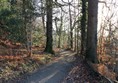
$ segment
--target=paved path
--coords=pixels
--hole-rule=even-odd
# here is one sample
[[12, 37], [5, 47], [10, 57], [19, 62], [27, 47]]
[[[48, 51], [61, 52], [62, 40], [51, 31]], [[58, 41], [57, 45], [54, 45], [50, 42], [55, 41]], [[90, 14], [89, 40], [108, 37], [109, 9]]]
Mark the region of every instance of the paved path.
[[71, 69], [72, 67], [73, 69], [74, 56], [73, 56], [75, 53], [68, 51], [64, 51], [60, 53], [61, 57], [60, 55], [59, 59], [55, 60], [54, 62], [49, 64], [41, 69], [31, 74], [27, 79], [26, 81], [26, 79], [19, 83], [61, 83], [63, 80], [68, 74]]

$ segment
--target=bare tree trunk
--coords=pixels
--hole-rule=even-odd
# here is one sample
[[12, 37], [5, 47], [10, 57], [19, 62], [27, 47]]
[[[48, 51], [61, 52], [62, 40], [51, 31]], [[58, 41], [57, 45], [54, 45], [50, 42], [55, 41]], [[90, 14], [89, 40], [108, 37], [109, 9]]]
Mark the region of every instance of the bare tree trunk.
[[77, 28], [77, 54], [79, 54], [79, 25]]
[[57, 24], [58, 18], [56, 16], [54, 20], [55, 22], [56, 32], [58, 37], [57, 46], [59, 49], [60, 47], [60, 35], [61, 31], [60, 33], [60, 27], [57, 26]]
[[46, 10], [47, 16], [46, 29], [46, 35], [47, 37], [45, 51], [44, 49], [45, 52], [53, 54], [54, 53], [53, 50], [53, 46], [52, 41], [53, 43], [52, 32], [52, 4], [53, 0], [46, 0], [46, 6], [47, 12]]
[[85, 55], [86, 41], [86, 0], [82, 0], [82, 11], [81, 24], [81, 55]]
[[59, 29], [59, 39], [58, 46], [60, 49], [61, 45], [61, 37], [63, 24], [63, 19], [62, 10], [61, 13], [61, 21]]
[[98, 62], [97, 55], [97, 21], [98, 7], [98, 0], [88, 0], [88, 20], [87, 35], [87, 44], [86, 57], [85, 58], [90, 61], [94, 63], [97, 63]]
[[70, 5], [71, 3], [70, 4], [69, 0], [68, 1], [69, 3], [69, 12], [70, 24], [70, 48], [73, 48], [73, 33], [72, 22], [72, 18]]
[[44, 7], [43, 0], [41, 0], [41, 8], [42, 18], [42, 22], [44, 30], [44, 32], [46, 32], [45, 25], [45, 12]]
[[62, 11], [61, 14], [60, 21], [61, 21], [59, 26], [57, 26], [57, 21], [59, 20], [56, 16], [54, 20], [55, 22], [56, 32], [58, 36], [58, 46], [56, 47], [60, 48], [61, 46], [61, 37], [63, 24], [63, 20]]
[[77, 50], [77, 28], [75, 28], [74, 33], [75, 31], [75, 35], [73, 36], [75, 36], [75, 40], [74, 49], [75, 53]]
[[61, 36], [59, 36], [58, 44], [58, 48], [62, 47], [60, 46], [61, 42]]

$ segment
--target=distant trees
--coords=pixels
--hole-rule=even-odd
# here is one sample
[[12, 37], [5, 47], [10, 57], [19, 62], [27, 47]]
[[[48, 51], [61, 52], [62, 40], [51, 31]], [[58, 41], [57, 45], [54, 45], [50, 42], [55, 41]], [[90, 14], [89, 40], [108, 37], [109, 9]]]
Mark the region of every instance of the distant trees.
[[[77, 0], [69, 0], [66, 2], [63, 0], [61, 1], [63, 2], [58, 2], [57, 0], [53, 1], [54, 0], [40, 0], [38, 5], [40, 5], [37, 8], [33, 0], [23, 0], [19, 1], [13, 0], [7, 1], [9, 0], [2, 0], [4, 1], [0, 1], [2, 3], [9, 5], [9, 6], [4, 5], [4, 6], [0, 8], [0, 17], [1, 21], [0, 24], [0, 28], [2, 25], [2, 29], [1, 32], [6, 31], [8, 32], [7, 38], [16, 41], [14, 42], [19, 42], [27, 45], [27, 49], [30, 54], [31, 54], [32, 40], [32, 31], [34, 26], [33, 27], [33, 22], [35, 22], [36, 17], [39, 16], [42, 21], [42, 25], [40, 25], [44, 30], [46, 38], [46, 44], [45, 49], [44, 51], [48, 53], [54, 53], [53, 50], [53, 34], [57, 33], [58, 38], [56, 42], [58, 44], [57, 47], [62, 47], [62, 38], [64, 44], [69, 44], [68, 48], [69, 48], [73, 49], [75, 45], [75, 51], [79, 46], [78, 41], [79, 43], [79, 38], [81, 35], [81, 54], [84, 55], [86, 50], [86, 58], [92, 60], [94, 63], [96, 58], [97, 52], [96, 54], [97, 42], [97, 15], [98, 1], [96, 0], [88, 0], [88, 19], [87, 18], [87, 7], [86, 0], [81, 0], [83, 4], [79, 3], [80, 0], [76, 3]], [[34, 29], [36, 33], [34, 33], [37, 37], [40, 33], [37, 35], [38, 30], [42, 30], [37, 28]], [[87, 37], [87, 44], [86, 41], [86, 34], [87, 20], [88, 20]], [[57, 13], [62, 15], [57, 16], [54, 17], [56, 18], [53, 18], [55, 14], [57, 15]], [[55, 28], [53, 28], [53, 20], [55, 23]], [[33, 37], [36, 41], [35, 42], [39, 41], [35, 39], [37, 38], [35, 37]], [[81, 28], [81, 34], [79, 31]], [[38, 16], [33, 16], [36, 14]], [[56, 33], [53, 33], [53, 29], [54, 31]], [[68, 8], [67, 12], [66, 9], [66, 8]], [[53, 9], [56, 9], [54, 12]], [[82, 8], [82, 12], [81, 9], [81, 7]], [[61, 12], [58, 11], [62, 10], [61, 11]], [[81, 10], [81, 14], [80, 13]], [[45, 18], [46, 16], [46, 20]], [[75, 33], [74, 31], [75, 29]], [[86, 47], [87, 45], [87, 49]]]
[[[111, 61], [108, 59], [109, 60], [108, 63], [111, 62], [116, 63], [113, 65], [111, 65], [111, 70], [116, 71], [114, 72], [118, 73], [118, 61], [116, 59], [118, 58], [117, 53], [118, 55], [118, 33], [117, 35], [118, 29], [118, 20], [116, 19], [118, 15], [118, 10], [116, 10], [116, 7], [118, 7], [117, 2], [117, 0], [114, 1], [110, 0], [109, 0], [110, 4], [108, 3], [106, 2], [108, 1], [100, 2], [102, 11], [101, 10], [101, 15], [99, 17], [101, 18], [101, 22], [100, 27], [98, 34], [98, 40], [99, 38], [98, 43], [98, 55], [101, 56], [105, 56], [105, 57], [109, 56], [115, 60]], [[100, 62], [102, 62], [101, 60]]]
[[[63, 27], [63, 19], [62, 10], [61, 13], [60, 19], [56, 17], [55, 17], [54, 21], [55, 21], [56, 32], [58, 37], [58, 42], [56, 43], [58, 43], [57, 47], [60, 48], [61, 48], [61, 39], [62, 33], [63, 29], [62, 31]], [[58, 22], [58, 21], [60, 21], [59, 25]]]

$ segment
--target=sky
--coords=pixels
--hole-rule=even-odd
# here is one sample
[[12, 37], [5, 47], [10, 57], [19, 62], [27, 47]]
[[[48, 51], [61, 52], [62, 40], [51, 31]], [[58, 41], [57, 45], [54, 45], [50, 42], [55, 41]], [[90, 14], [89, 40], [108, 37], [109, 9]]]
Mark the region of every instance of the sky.
[[[108, 26], [109, 22], [106, 20], [110, 20], [112, 25], [115, 25], [114, 26], [112, 26], [112, 30], [116, 28], [113, 27], [115, 26], [117, 27], [118, 23], [118, 0], [101, 0], [106, 2], [106, 4], [104, 3], [99, 3], [98, 8], [98, 32], [101, 26], [101, 24], [103, 24], [102, 27], [104, 24], [105, 28], [108, 28], [109, 24]], [[108, 33], [106, 30], [105, 35], [108, 35]]]

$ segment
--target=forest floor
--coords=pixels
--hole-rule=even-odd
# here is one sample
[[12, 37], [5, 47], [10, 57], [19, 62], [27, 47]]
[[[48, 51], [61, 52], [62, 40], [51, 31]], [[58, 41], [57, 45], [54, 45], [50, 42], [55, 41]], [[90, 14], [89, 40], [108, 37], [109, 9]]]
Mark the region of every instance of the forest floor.
[[113, 83], [111, 82], [103, 76], [97, 72], [93, 71], [93, 69], [91, 69], [91, 68], [85, 60], [80, 56], [77, 58], [76, 65], [69, 73], [62, 83]]

